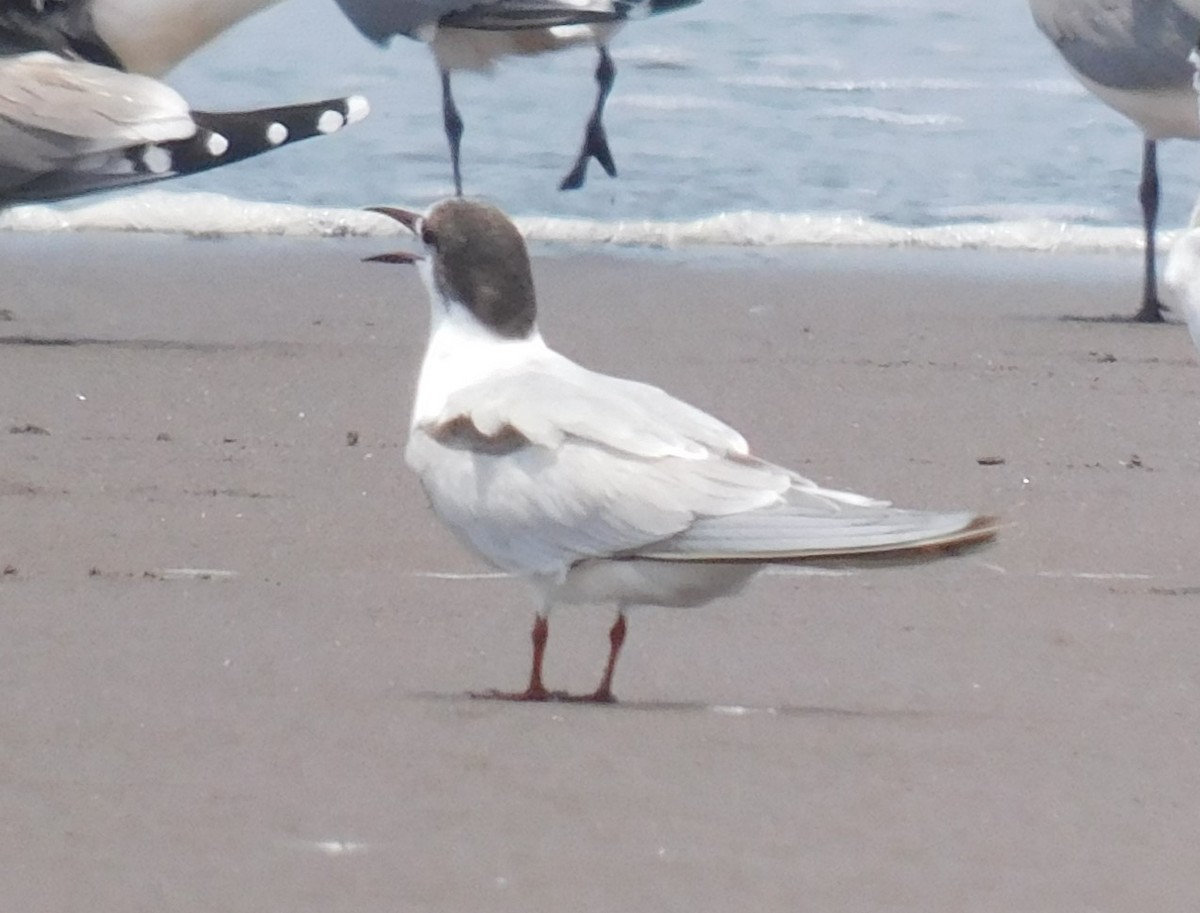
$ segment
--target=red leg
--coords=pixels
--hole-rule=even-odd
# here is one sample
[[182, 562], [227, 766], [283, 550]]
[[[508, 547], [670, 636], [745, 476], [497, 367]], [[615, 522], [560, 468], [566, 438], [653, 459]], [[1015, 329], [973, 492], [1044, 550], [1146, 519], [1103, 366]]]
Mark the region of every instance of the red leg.
[[610, 646], [610, 651], [602, 679], [596, 690], [590, 695], [568, 698], [574, 701], [596, 703], [615, 703], [616, 699], [611, 688], [613, 678], [618, 657], [626, 637], [627, 629], [625, 617], [622, 611], [618, 616], [609, 632]]
[[519, 701], [544, 701], [561, 698], [562, 694], [547, 692], [542, 681], [542, 666], [548, 634], [548, 619], [540, 613], [536, 615], [531, 635], [533, 648], [532, 665], [529, 684], [524, 692], [503, 692], [496, 690], [480, 693], [472, 693], [471, 697], [478, 698]]

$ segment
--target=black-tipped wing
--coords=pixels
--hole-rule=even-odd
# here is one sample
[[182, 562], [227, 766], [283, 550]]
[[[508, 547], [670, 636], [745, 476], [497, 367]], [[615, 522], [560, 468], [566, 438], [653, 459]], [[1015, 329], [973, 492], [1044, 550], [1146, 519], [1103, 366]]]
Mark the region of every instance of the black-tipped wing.
[[53, 200], [202, 171], [241, 160], [305, 138], [334, 131], [366, 114], [363, 99], [345, 98], [300, 105], [225, 114], [192, 112], [184, 99], [166, 85], [154, 79], [42, 52], [0, 58], [0, 202]]

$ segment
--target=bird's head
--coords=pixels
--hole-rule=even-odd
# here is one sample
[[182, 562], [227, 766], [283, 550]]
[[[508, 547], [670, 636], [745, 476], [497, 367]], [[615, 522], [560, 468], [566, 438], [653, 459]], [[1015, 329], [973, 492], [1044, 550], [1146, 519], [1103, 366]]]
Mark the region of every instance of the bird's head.
[[370, 211], [378, 212], [400, 222], [419, 239], [423, 252], [398, 251], [365, 258], [369, 262], [417, 263], [432, 298], [448, 308], [456, 304], [467, 308], [481, 324], [505, 338], [524, 338], [535, 330], [536, 302], [528, 252], [519, 230], [498, 208], [480, 201], [456, 197], [437, 202], [424, 215], [395, 207], [370, 207]]

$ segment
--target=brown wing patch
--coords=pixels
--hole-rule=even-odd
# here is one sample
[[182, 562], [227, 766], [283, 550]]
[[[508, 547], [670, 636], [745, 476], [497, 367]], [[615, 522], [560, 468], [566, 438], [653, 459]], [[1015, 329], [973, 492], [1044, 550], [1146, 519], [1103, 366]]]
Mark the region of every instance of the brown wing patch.
[[494, 434], [488, 435], [479, 430], [468, 416], [461, 415], [439, 423], [427, 423], [420, 427], [434, 440], [442, 445], [453, 449], [469, 451], [483, 455], [496, 456], [507, 455], [530, 445], [530, 440], [513, 426], [505, 424]]

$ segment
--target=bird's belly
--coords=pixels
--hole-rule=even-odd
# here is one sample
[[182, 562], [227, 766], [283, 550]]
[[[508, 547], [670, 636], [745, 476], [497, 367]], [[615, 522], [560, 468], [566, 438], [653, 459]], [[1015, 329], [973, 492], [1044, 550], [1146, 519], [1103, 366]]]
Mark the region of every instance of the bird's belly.
[[1173, 138], [1200, 139], [1200, 100], [1195, 89], [1187, 84], [1162, 88], [1151, 92], [1118, 89], [1102, 85], [1076, 73], [1085, 87], [1108, 105], [1138, 125], [1150, 140]]
[[749, 563], [725, 563], [660, 561], [635, 559], [621, 560], [589, 559], [574, 564], [563, 582], [552, 591], [551, 597], [555, 602], [583, 604], [651, 605], [669, 607], [692, 607], [702, 605], [716, 598], [733, 594], [740, 590], [763, 565]]
[[532, 56], [577, 44], [593, 42], [589, 33], [560, 34], [558, 29], [528, 29], [509, 31], [488, 31], [452, 28], [439, 28], [432, 43], [432, 49], [439, 67], [444, 71], [465, 70], [479, 72], [490, 72], [498, 61], [507, 56]]
[[423, 434], [416, 433], [410, 437], [406, 455], [407, 463], [418, 475], [435, 512], [463, 543], [495, 567], [519, 575], [548, 575], [561, 577], [574, 557], [548, 537], [537, 510], [528, 500], [528, 474], [523, 466], [513, 461], [477, 456], [466, 450], [439, 446]]

